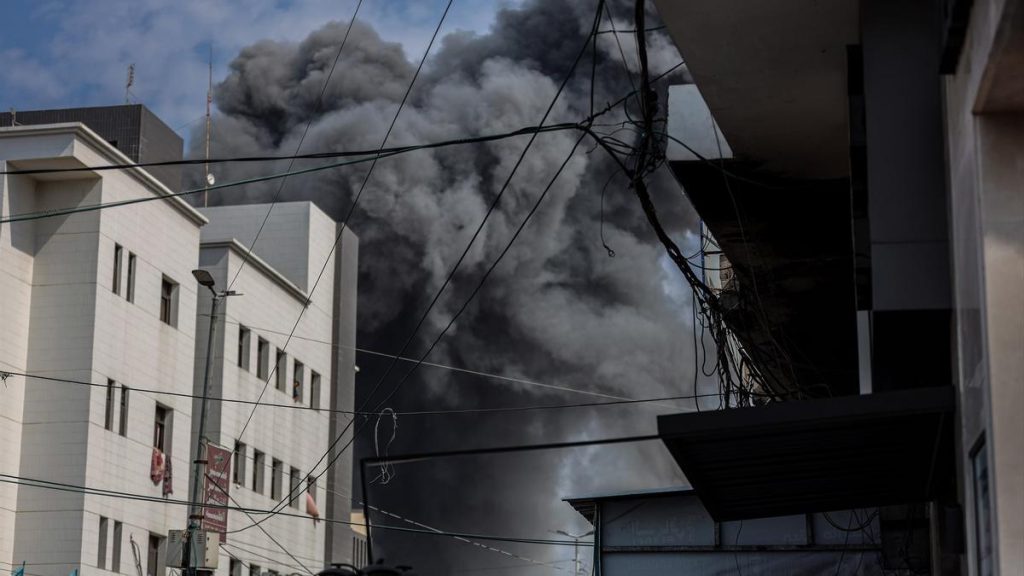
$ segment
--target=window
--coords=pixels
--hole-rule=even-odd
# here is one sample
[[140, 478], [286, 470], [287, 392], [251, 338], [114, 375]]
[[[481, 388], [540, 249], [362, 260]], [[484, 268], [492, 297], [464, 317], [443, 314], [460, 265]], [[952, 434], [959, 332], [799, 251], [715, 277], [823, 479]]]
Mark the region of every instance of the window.
[[311, 371], [310, 386], [310, 406], [315, 409], [320, 410], [321, 381], [321, 375], [315, 371]]
[[280, 500], [282, 496], [283, 466], [283, 462], [277, 459], [272, 459], [271, 482], [271, 497], [275, 500]]
[[237, 559], [231, 558], [229, 562], [229, 576], [242, 576], [242, 566], [241, 562]]
[[267, 576], [280, 576], [280, 573], [274, 570], [268, 570], [267, 574], [269, 575]]
[[295, 359], [293, 369], [292, 396], [294, 402], [302, 402], [304, 377], [304, 365], [299, 361]]
[[106, 568], [108, 521], [107, 517], [99, 516], [99, 523], [98, 547], [96, 568], [102, 569]]
[[165, 553], [164, 538], [158, 535], [150, 533], [148, 540], [147, 557], [147, 574], [150, 576], [164, 576], [165, 570], [163, 564], [165, 557]]
[[237, 360], [238, 366], [243, 369], [248, 371], [250, 363], [250, 349], [251, 331], [244, 326], [239, 325], [239, 332], [238, 341]]
[[105, 430], [113, 430], [115, 402], [115, 383], [112, 379], [108, 379], [107, 383], [105, 408], [104, 423]]
[[246, 476], [245, 474], [246, 454], [246, 445], [240, 441], [236, 441], [233, 456], [233, 481], [235, 484], [244, 485]]
[[168, 407], [156, 404], [154, 423], [153, 446], [162, 452], [168, 453], [171, 411]]
[[253, 467], [253, 479], [252, 490], [263, 495], [264, 490], [265, 454], [258, 450], [254, 450]]
[[257, 565], [250, 563], [249, 568], [249, 575], [252, 576], [260, 576], [261, 572], [261, 567]]
[[293, 467], [290, 470], [290, 482], [289, 486], [290, 490], [289, 497], [289, 503], [291, 507], [298, 508], [299, 506], [300, 476], [299, 470]]
[[260, 337], [258, 341], [257, 377], [262, 380], [266, 380], [268, 378], [269, 364], [269, 345], [268, 341]]
[[125, 438], [127, 434], [129, 409], [129, 393], [130, 389], [122, 384], [121, 389], [121, 396], [119, 422], [119, 434]]
[[113, 277], [112, 282], [112, 290], [114, 294], [119, 294], [121, 293], [122, 257], [123, 249], [121, 245], [115, 243], [114, 252]]
[[129, 252], [127, 268], [127, 275], [126, 298], [128, 302], [134, 302], [136, 267], [136, 255]]
[[279, 349], [276, 355], [276, 386], [278, 390], [285, 391], [286, 389], [287, 363], [286, 365], [287, 357], [285, 352]]
[[160, 316], [161, 321], [171, 326], [177, 326], [177, 312], [178, 284], [169, 279], [165, 276], [162, 280], [161, 285]]
[[111, 570], [114, 572], [120, 572], [121, 550], [121, 545], [123, 533], [123, 526], [121, 521], [115, 521], [113, 531], [113, 547], [111, 563]]

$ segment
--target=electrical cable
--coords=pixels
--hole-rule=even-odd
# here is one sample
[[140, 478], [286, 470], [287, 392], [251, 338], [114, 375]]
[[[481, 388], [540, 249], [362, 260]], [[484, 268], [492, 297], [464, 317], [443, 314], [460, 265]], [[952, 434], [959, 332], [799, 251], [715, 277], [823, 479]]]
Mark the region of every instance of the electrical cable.
[[[506, 191], [532, 145], [538, 136], [535, 132], [530, 138], [504, 182], [459, 258], [436, 293], [417, 323], [413, 331], [405, 341], [397, 356], [402, 356], [415, 337], [441, 295], [447, 287]], [[544, 125], [590, 44], [594, 32], [597, 28], [604, 0], [598, 0], [598, 8], [591, 31], [561, 83], [538, 125]], [[330, 444], [328, 449], [314, 466], [313, 471], [328, 457], [355, 421], [351, 419]], [[393, 360], [372, 388], [363, 404], [367, 405], [398, 362]], [[326, 473], [330, 466], [354, 441], [358, 433], [365, 427], [360, 427], [348, 442], [324, 468], [317, 478]], [[401, 384], [401, 381], [384, 400], [385, 403]], [[379, 403], [378, 408], [383, 404]]]
[[[290, 551], [284, 546], [271, 534], [263, 526], [258, 526], [265, 536], [269, 539], [303, 569], [312, 576], [317, 576], [307, 567]], [[214, 486], [226, 496], [237, 506], [241, 507], [240, 505], [230, 493], [222, 487], [207, 473], [204, 477], [211, 482], [209, 483]], [[242, 510], [250, 520], [255, 521], [249, 512]]]
[[[410, 411], [401, 413], [402, 416], [432, 416], [462, 414], [518, 412], [639, 404], [657, 403], [692, 399], [693, 395], [683, 395], [638, 399], [614, 397], [619, 399], [609, 401], [500, 407], [466, 408]], [[198, 395], [147, 388], [129, 387], [132, 392], [143, 393], [227, 403], [254, 405], [256, 401], [240, 399]], [[294, 404], [275, 404], [261, 403], [263, 407], [365, 416], [381, 416], [384, 411], [364, 411], [318, 408]], [[41, 380], [101, 388], [106, 388], [108, 384], [18, 372], [4, 372], [10, 376], [16, 376]], [[561, 387], [557, 389], [586, 394], [606, 395], [575, 389]], [[663, 406], [672, 410], [685, 410], [685, 408], [673, 406]], [[718, 396], [713, 394], [698, 395], [703, 397]]]
[[[364, 0], [358, 0], [355, 8], [339, 47], [315, 104], [314, 109], [310, 116], [300, 137], [293, 155], [285, 172], [291, 171], [295, 162], [295, 156], [301, 152], [301, 148], [312, 124], [321, 110], [323, 99], [341, 55], [344, 49], [357, 16]], [[232, 279], [228, 284], [227, 291], [231, 290], [248, 261], [251, 254], [283, 191], [288, 177], [280, 179], [280, 184], [271, 202], [266, 214], [246, 252], [243, 253], [241, 262]]]
[[[377, 163], [378, 156], [375, 156], [353, 200], [345, 217], [338, 228], [338, 233], [319, 273], [308, 295], [306, 305], [300, 311], [291, 331], [295, 332], [313, 295], [321, 280], [341, 240], [348, 223], [356, 208]], [[446, 19], [454, 0], [448, 0], [444, 11], [427, 46], [416, 70], [412, 77], [378, 149], [378, 155], [385, 146], [404, 107], [434, 43]], [[268, 377], [254, 407], [250, 413], [238, 435], [241, 439], [259, 404], [277, 367], [276, 363]], [[286, 350], [291, 339], [289, 335], [282, 350]], [[345, 430], [352, 424], [350, 420]], [[535, 133], [530, 140], [537, 138]]]
[[[519, 384], [600, 397], [623, 401], [633, 401], [633, 398], [551, 384], [543, 383], [537, 381], [491, 373], [427, 361], [423, 361], [421, 365], [430, 367]], [[352, 346], [348, 346], [337, 344], [327, 341], [300, 336], [292, 336], [296, 339], [319, 343], [330, 346], [335, 349], [350, 349], [359, 353], [391, 359], [395, 358], [404, 362], [416, 362], [418, 359]], [[281, 335], [285, 335], [288, 333], [263, 327], [245, 325], [254, 330]], [[230, 324], [241, 325], [238, 321], [225, 321]], [[372, 416], [375, 412], [364, 413]], [[660, 399], [651, 399], [652, 403]]]
[[[113, 171], [128, 171], [154, 167], [181, 166], [228, 163], [258, 163], [308, 159], [328, 159], [381, 156], [447, 147], [452, 145], [484, 143], [515, 136], [529, 135], [535, 131], [548, 132], [574, 128], [578, 126], [571, 123], [558, 123], [541, 128], [530, 126], [511, 131], [435, 141], [419, 144], [397, 146], [359, 150], [327, 151], [290, 155], [276, 155], [242, 156], [211, 158], [207, 161], [203, 159], [193, 159], [79, 166], [60, 168], [39, 168], [17, 169], [0, 171], [0, 175], [43, 175]], [[305, 173], [300, 171], [290, 171], [279, 175], [283, 177]]]
[[[119, 499], [187, 506], [195, 504], [208, 508], [213, 508], [298, 518], [309, 520], [307, 515], [283, 512], [274, 513], [270, 510], [187, 501], [140, 494], [99, 489], [64, 483], [41, 480], [0, 473], [0, 483], [14, 484], [28, 487]], [[374, 525], [378, 529], [409, 533], [453, 537], [460, 536], [466, 538], [544, 545], [572, 546], [576, 544], [573, 540], [561, 540], [513, 537], [446, 531], [434, 531], [387, 525]], [[362, 526], [362, 523], [326, 518], [320, 520], [333, 524]], [[589, 545], [582, 541], [579, 545]]]
[[222, 542], [220, 545], [222, 550], [232, 559], [238, 562], [249, 572], [250, 576], [262, 576], [262, 573], [253, 574], [253, 566], [251, 562], [248, 564], [240, 558], [224, 548], [226, 546], [230, 548], [240, 550], [247, 554], [297, 572], [305, 569], [283, 563], [278, 559], [272, 558], [242, 547], [234, 543]]
[[[321, 171], [389, 158], [409, 152], [457, 145], [483, 143], [532, 134], [582, 129], [580, 125], [563, 123], [540, 128], [530, 127], [504, 133], [441, 141], [422, 145], [406, 146], [370, 151], [335, 152], [301, 155], [296, 158], [343, 158], [358, 157], [353, 160], [349, 160], [302, 169], [256, 177], [177, 192], [66, 208], [20, 213], [0, 219], [0, 224], [34, 220], [156, 201], [164, 201], [197, 194], [211, 190], [218, 190]], [[146, 166], [170, 164], [166, 163], [150, 163], [148, 164], [116, 165], [54, 169], [39, 169], [7, 171], [0, 174], [17, 175], [46, 174], [73, 172], [133, 169]], [[224, 161], [263, 161], [285, 159], [289, 157], [252, 157], [247, 159], [239, 158]]]
[[[460, 541], [489, 551], [494, 552], [526, 562], [533, 565], [548, 566], [548, 563], [543, 563], [521, 555], [510, 552], [485, 544], [460, 537], [455, 537], [455, 539]], [[370, 509], [374, 511], [411, 524], [415, 526], [439, 533], [444, 532], [434, 527], [421, 523], [394, 513], [384, 510], [372, 505], [359, 502], [360, 505], [365, 505]], [[561, 567], [550, 566], [561, 571]]]

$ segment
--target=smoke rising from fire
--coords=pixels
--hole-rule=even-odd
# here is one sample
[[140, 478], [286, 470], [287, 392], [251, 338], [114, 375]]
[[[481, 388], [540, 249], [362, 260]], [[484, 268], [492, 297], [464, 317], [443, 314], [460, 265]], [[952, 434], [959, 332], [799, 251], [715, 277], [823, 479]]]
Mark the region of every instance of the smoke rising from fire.
[[[694, 358], [689, 302], [665, 287], [683, 282], [666, 262], [622, 174], [601, 194], [616, 166], [585, 141], [490, 280], [428, 360], [632, 398], [693, 393]], [[529, 137], [517, 137], [495, 142], [412, 152], [379, 162], [349, 225], [360, 236], [359, 346], [396, 353], [465, 246]], [[296, 45], [263, 40], [242, 50], [231, 64], [229, 76], [215, 88], [214, 155], [291, 154], [312, 117], [302, 152], [376, 148], [390, 122], [420, 58], [383, 39], [369, 26], [357, 20], [317, 113], [317, 100], [348, 23], [330, 22]], [[537, 0], [500, 11], [489, 34], [445, 30], [399, 119], [387, 145], [405, 145], [512, 130], [537, 124], [589, 33], [596, 2]], [[582, 527], [582, 520], [559, 499], [565, 496], [681, 483], [677, 470], [661, 446], [652, 443], [566, 452], [472, 458], [401, 466], [393, 483], [371, 487], [375, 504], [446, 530], [546, 538], [548, 529]], [[390, 452], [615, 436], [653, 431], [655, 413], [672, 411], [661, 405], [398, 419], [399, 431]], [[444, 326], [503, 247], [571, 149], [576, 132], [539, 135], [502, 200], [409, 353], [419, 355]], [[394, 410], [559, 403], [594, 399], [423, 367], [392, 400]], [[441, 537], [384, 534], [374, 540], [378, 550], [429, 575], [481, 567], [515, 566], [516, 560]], [[281, 200], [312, 200], [338, 220], [346, 214], [368, 166], [360, 165], [289, 178]], [[599, 109], [633, 91], [613, 34], [600, 34], [593, 99]], [[590, 58], [588, 54], [563, 93], [549, 122], [577, 121], [590, 114]], [[663, 220], [681, 240], [696, 225], [665, 169], [652, 184]], [[211, 198], [211, 204], [266, 202], [275, 196], [279, 181], [269, 181]], [[680, 59], [663, 31], [648, 35], [653, 74], [674, 66]], [[285, 169], [287, 161], [274, 166], [219, 165], [217, 179], [228, 181]], [[357, 405], [385, 367], [383, 360], [360, 356]], [[571, 550], [510, 544], [502, 547], [545, 562], [571, 557]], [[617, 29], [632, 29], [630, 6], [612, 3]], [[634, 38], [627, 34], [619, 37], [635, 82]], [[620, 109], [601, 118], [601, 124], [626, 120]], [[381, 388], [389, 390], [408, 366], [401, 366]], [[360, 453], [373, 448], [369, 434], [359, 442]], [[200, 156], [202, 138], [193, 138], [192, 156]], [[617, 137], [630, 142], [634, 135], [622, 130]], [[297, 169], [317, 162], [298, 161]]]

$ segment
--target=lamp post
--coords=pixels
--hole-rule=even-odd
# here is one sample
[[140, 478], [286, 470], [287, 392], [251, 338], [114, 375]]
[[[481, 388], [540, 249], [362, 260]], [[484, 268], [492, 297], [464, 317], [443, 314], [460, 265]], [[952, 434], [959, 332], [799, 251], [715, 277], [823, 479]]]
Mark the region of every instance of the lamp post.
[[183, 559], [190, 576], [196, 576], [198, 567], [192, 553], [192, 543], [194, 535], [201, 529], [204, 507], [200, 502], [200, 483], [205, 473], [206, 462], [204, 446], [206, 418], [210, 376], [212, 371], [213, 348], [216, 330], [216, 321], [219, 304], [224, 298], [238, 294], [233, 291], [215, 291], [215, 280], [207, 270], [197, 269], [191, 272], [199, 284], [210, 290], [212, 299], [202, 394], [200, 409], [196, 451], [196, 458], [193, 463], [193, 476], [189, 494], [190, 507], [188, 527], [185, 534], [183, 553]]
[[562, 530], [555, 530], [553, 533], [565, 536], [574, 540], [574, 576], [579, 576], [581, 567], [579, 559], [578, 548], [579, 540], [587, 536], [594, 534], [594, 530], [592, 529], [580, 534], [574, 535]]

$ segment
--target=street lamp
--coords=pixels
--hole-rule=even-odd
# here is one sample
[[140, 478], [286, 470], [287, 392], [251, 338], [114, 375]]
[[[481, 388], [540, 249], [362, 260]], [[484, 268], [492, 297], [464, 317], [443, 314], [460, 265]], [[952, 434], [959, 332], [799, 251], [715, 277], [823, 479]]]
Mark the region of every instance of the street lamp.
[[592, 529], [577, 535], [571, 534], [563, 530], [555, 530], [553, 533], [565, 536], [574, 540], [574, 572], [575, 576], [579, 576], [581, 566], [580, 564], [578, 550], [579, 540], [587, 536], [594, 534], [594, 530]]
[[197, 573], [197, 567], [192, 552], [192, 543], [194, 535], [200, 530], [204, 511], [204, 507], [200, 504], [200, 482], [204, 475], [206, 461], [204, 447], [207, 399], [209, 394], [209, 384], [212, 367], [212, 349], [215, 337], [217, 312], [220, 303], [224, 298], [241, 294], [229, 290], [218, 292], [215, 288], [215, 280], [208, 270], [196, 269], [191, 272], [198, 283], [211, 291], [212, 299], [202, 394], [200, 409], [200, 416], [197, 439], [196, 458], [193, 463], [193, 477], [189, 494], [190, 507], [189, 522], [184, 541], [183, 558], [187, 566], [187, 573], [193, 576]]

